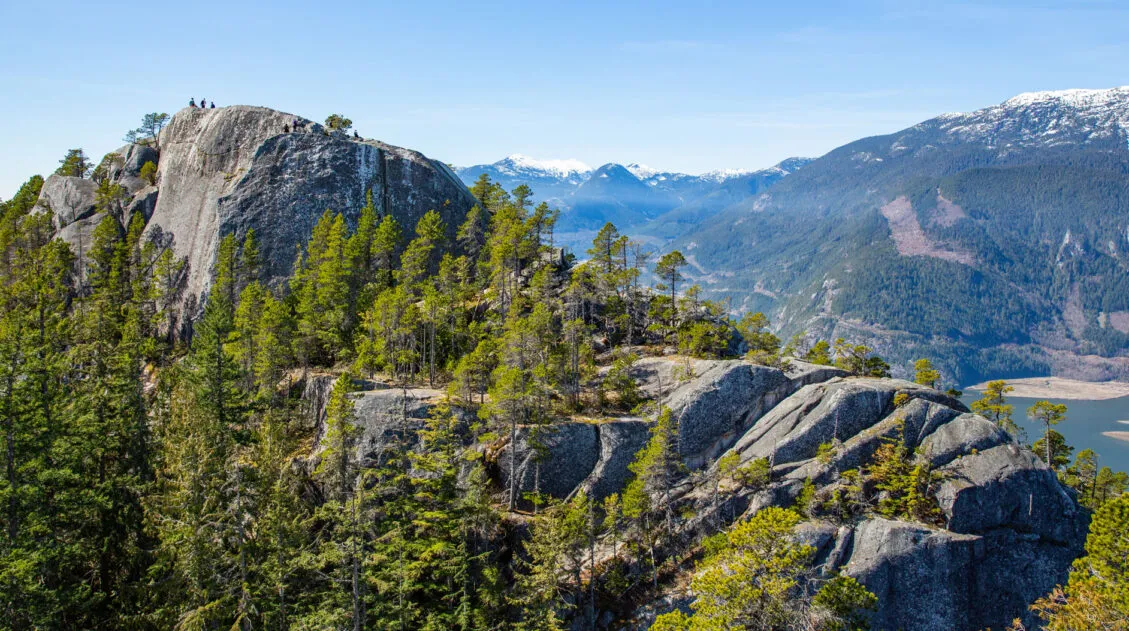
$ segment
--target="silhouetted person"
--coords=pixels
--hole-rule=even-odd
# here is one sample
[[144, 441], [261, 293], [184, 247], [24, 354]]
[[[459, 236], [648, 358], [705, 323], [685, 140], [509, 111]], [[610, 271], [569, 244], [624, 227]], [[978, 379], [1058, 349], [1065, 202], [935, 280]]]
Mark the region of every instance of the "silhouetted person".
[[205, 99], [204, 100], [202, 97], [200, 106], [202, 109], [207, 107], [207, 103]]
[[196, 108], [197, 107], [194, 98], [190, 98], [189, 106], [192, 108]]
[[215, 106], [214, 99], [213, 101], [210, 105], [210, 109], [215, 109], [216, 105]]
[[361, 138], [355, 129], [353, 134], [354, 138], [359, 140]]
[[290, 133], [290, 127], [288, 124], [284, 124], [284, 133]]

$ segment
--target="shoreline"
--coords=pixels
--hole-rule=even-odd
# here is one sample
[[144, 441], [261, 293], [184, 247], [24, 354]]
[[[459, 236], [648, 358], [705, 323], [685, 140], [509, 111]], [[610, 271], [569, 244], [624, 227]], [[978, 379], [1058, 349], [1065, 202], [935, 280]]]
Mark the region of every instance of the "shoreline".
[[1102, 435], [1113, 439], [1122, 441], [1129, 442], [1129, 431], [1108, 431], [1106, 432], [1102, 432]]
[[[1014, 387], [1014, 392], [1009, 393], [1009, 397], [1069, 400], [1104, 400], [1129, 397], [1129, 383], [1117, 381], [1097, 382], [1088, 382], [1055, 377], [1034, 377], [1009, 380], [1005, 380], [1009, 386]], [[973, 391], [984, 391], [987, 381], [966, 388]]]

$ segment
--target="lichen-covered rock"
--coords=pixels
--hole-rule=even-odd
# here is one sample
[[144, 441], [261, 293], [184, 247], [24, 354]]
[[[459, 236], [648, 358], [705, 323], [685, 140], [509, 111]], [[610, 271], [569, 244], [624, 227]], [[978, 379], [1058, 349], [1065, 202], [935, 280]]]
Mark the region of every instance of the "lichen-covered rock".
[[792, 382], [779, 370], [753, 364], [739, 360], [717, 361], [708, 365], [692, 379], [676, 388], [664, 399], [679, 427], [679, 449], [684, 462], [691, 468], [702, 468], [732, 444], [740, 434], [792, 392]]
[[960, 456], [990, 449], [1013, 441], [1009, 435], [995, 424], [978, 415], [964, 414], [938, 428], [922, 442], [922, 452], [933, 467], [940, 467], [948, 464]]
[[1087, 515], [1070, 492], [1060, 483], [1055, 474], [1032, 452], [1013, 443], [1007, 443], [982, 451], [961, 456], [939, 470], [944, 477], [936, 497], [947, 520], [947, 528], [955, 532], [968, 533], [981, 533], [1000, 528], [1006, 528], [1019, 532], [1036, 534], [1043, 540], [1078, 548], [1084, 540], [1088, 523]]
[[592, 498], [600, 500], [613, 493], [622, 492], [632, 476], [629, 467], [637, 452], [645, 446], [649, 438], [649, 423], [641, 420], [616, 420], [595, 425], [599, 438], [599, 458], [591, 472], [582, 484]]
[[77, 177], [52, 174], [45, 181], [40, 192], [38, 206], [52, 210], [56, 228], [60, 229], [76, 221], [89, 217], [95, 213], [97, 185], [91, 180]]
[[733, 449], [740, 454], [742, 462], [763, 457], [772, 459], [776, 464], [804, 461], [815, 456], [821, 444], [836, 441], [844, 441], [870, 428], [893, 412], [895, 395], [903, 393], [911, 397], [933, 402], [961, 411], [968, 410], [961, 403], [932, 389], [903, 380], [862, 378], [836, 379], [824, 383], [805, 386], [768, 413], [737, 441]]
[[152, 216], [155, 210], [159, 191], [156, 186], [147, 186], [135, 193], [125, 211], [125, 215], [126, 221], [134, 215], [134, 213], [140, 213], [147, 222]]
[[201, 304], [211, 282], [211, 269], [219, 242], [228, 233], [240, 238], [253, 228], [260, 242], [264, 276], [269, 282], [290, 274], [297, 249], [305, 244], [317, 220], [327, 208], [340, 212], [354, 224], [370, 190], [379, 213], [394, 215], [410, 234], [419, 218], [432, 208], [441, 214], [451, 237], [475, 200], [449, 168], [418, 153], [372, 141], [361, 142], [322, 133], [322, 127], [307, 121], [306, 132], [285, 132], [296, 116], [260, 107], [236, 106], [213, 109], [187, 108], [178, 112], [160, 134], [159, 197], [147, 230], [161, 229], [173, 236], [175, 253], [188, 260], [189, 270], [185, 297]]
[[601, 448], [597, 425], [583, 422], [568, 422], [545, 426], [520, 427], [517, 434], [516, 446], [508, 444], [503, 448], [497, 460], [497, 469], [502, 488], [509, 489], [511, 459], [516, 457], [515, 473], [519, 495], [536, 490], [556, 498], [566, 498], [591, 474], [599, 459]]

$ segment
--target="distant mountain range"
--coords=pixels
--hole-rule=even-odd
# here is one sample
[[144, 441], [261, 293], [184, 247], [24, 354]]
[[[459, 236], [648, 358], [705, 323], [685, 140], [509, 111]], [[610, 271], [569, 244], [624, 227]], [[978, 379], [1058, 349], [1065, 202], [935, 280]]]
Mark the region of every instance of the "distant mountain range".
[[711, 296], [728, 298], [733, 311], [766, 311], [784, 336], [805, 331], [810, 339], [843, 337], [872, 346], [889, 357], [903, 376], [914, 358], [931, 357], [951, 382], [968, 383], [988, 377], [1054, 374], [1092, 380], [1129, 377], [1129, 87], [1109, 89], [1027, 93], [975, 112], [945, 114], [892, 134], [860, 139], [816, 159], [793, 158], [761, 171], [714, 172], [697, 176], [659, 171], [639, 164], [606, 164], [594, 170], [577, 161], [538, 161], [518, 154], [492, 164], [457, 169], [468, 185], [484, 172], [508, 188], [527, 182], [539, 196], [562, 209], [559, 231], [575, 252], [582, 253], [605, 220], [661, 249], [679, 248], [692, 263], [687, 273]]
[[736, 308], [767, 311], [786, 334], [805, 330], [825, 338], [842, 335], [890, 352], [903, 367], [915, 357], [931, 357], [945, 366], [947, 378], [965, 383], [985, 377], [1055, 374], [1090, 379], [1129, 378], [1129, 142], [1129, 88], [1029, 93], [972, 113], [945, 114], [893, 134], [862, 139], [828, 153], [765, 191], [732, 205], [678, 237], [674, 244], [694, 262], [696, 279], [713, 295], [731, 297]]
[[770, 186], [811, 161], [806, 158], [791, 158], [773, 167], [757, 171], [725, 170], [696, 175], [662, 171], [635, 163], [624, 165], [609, 163], [594, 169], [577, 160], [539, 160], [517, 153], [495, 163], [458, 168], [455, 173], [469, 186], [484, 173], [510, 191], [521, 184], [530, 185], [538, 201], [545, 201], [562, 211], [557, 228], [558, 238], [578, 252], [587, 248], [593, 234], [609, 220], [623, 232], [661, 245], [729, 207], [764, 191]]

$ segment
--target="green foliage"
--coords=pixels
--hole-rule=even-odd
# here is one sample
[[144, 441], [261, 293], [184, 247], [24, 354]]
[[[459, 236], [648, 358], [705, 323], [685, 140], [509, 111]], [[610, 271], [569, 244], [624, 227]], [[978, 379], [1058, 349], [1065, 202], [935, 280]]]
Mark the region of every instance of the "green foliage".
[[852, 345], [842, 338], [838, 338], [834, 343], [835, 362], [836, 366], [856, 376], [889, 377], [889, 365], [879, 357], [872, 355], [870, 348], [864, 345]]
[[819, 340], [806, 352], [803, 354], [802, 359], [807, 362], [818, 365], [832, 365], [831, 350], [830, 344], [824, 340]]
[[1071, 456], [1074, 448], [1067, 444], [1064, 437], [1058, 432], [1052, 429], [1041, 438], [1036, 441], [1031, 447], [1035, 454], [1057, 472], [1061, 471], [1065, 467], [1070, 464]]
[[330, 114], [325, 121], [325, 125], [329, 130], [347, 132], [352, 126], [352, 121], [349, 119], [339, 114]]
[[809, 478], [805, 478], [794, 504], [796, 511], [805, 516], [811, 516], [814, 514], [815, 494], [815, 487], [813, 481]]
[[1039, 441], [1042, 448], [1041, 458], [1054, 469], [1059, 469], [1069, 461], [1069, 455], [1071, 448], [1065, 445], [1065, 440], [1059, 435], [1057, 441], [1051, 435], [1052, 427], [1062, 422], [1066, 418], [1067, 406], [1063, 404], [1055, 404], [1041, 399], [1027, 409], [1027, 415], [1031, 420], [1044, 426], [1044, 437]]
[[60, 160], [60, 166], [56, 169], [55, 174], [60, 175], [84, 178], [91, 174], [93, 166], [81, 148], [68, 150], [64, 158]]
[[934, 369], [932, 362], [928, 359], [918, 359], [914, 365], [915, 375], [914, 379], [915, 383], [927, 386], [933, 388], [941, 377], [940, 373]]
[[765, 487], [771, 479], [771, 466], [769, 458], [756, 458], [741, 466], [737, 469], [734, 475], [737, 481], [745, 487], [756, 490]]
[[146, 161], [142, 166], [139, 173], [139, 177], [150, 185], [153, 186], [157, 184], [157, 166], [151, 161]]
[[817, 628], [823, 631], [866, 631], [870, 629], [868, 613], [877, 609], [878, 599], [854, 578], [840, 574], [825, 583], [814, 596], [811, 603], [818, 621]]
[[792, 627], [807, 617], [806, 606], [807, 600], [802, 593], [803, 578], [815, 549], [796, 542], [791, 531], [802, 518], [793, 511], [770, 507], [760, 511], [747, 521], [740, 522], [724, 535], [724, 541], [697, 567], [691, 587], [696, 597], [692, 605], [693, 615], [689, 616], [680, 612], [660, 615], [652, 629], [684, 630], [747, 629], [767, 630]]
[[746, 312], [734, 326], [746, 344], [746, 358], [756, 363], [769, 366], [780, 367], [784, 366], [781, 356], [781, 341], [769, 331], [770, 322], [764, 314], [759, 312], [753, 313]]
[[[154, 144], [158, 143], [160, 131], [169, 119], [168, 113], [150, 113], [143, 116], [142, 124], [137, 128], [129, 131], [125, 136], [124, 140], [129, 143], [146, 143], [151, 140]], [[141, 179], [146, 179], [143, 175]]]
[[1087, 555], [1075, 560], [1066, 589], [1058, 588], [1032, 607], [1046, 623], [1050, 631], [1074, 631], [1082, 629], [1124, 629], [1129, 616], [1129, 536], [1129, 494], [1105, 503], [1093, 516], [1085, 547]]
[[603, 391], [615, 394], [615, 400], [618, 407], [624, 410], [631, 411], [642, 402], [643, 398], [637, 382], [631, 375], [632, 368], [639, 357], [632, 353], [622, 353], [616, 357], [604, 378], [602, 382]]
[[1013, 436], [1018, 436], [1021, 430], [1012, 418], [1014, 406], [1006, 403], [1006, 395], [1014, 391], [1014, 387], [1007, 385], [1004, 380], [989, 381], [981, 398], [970, 405], [972, 411], [993, 421], [1001, 428]]
[[939, 474], [931, 470], [927, 461], [913, 463], [913, 454], [904, 444], [904, 420], [899, 425], [897, 437], [884, 439], [865, 471], [869, 483], [873, 485], [884, 494], [878, 505], [878, 511], [888, 517], [915, 520], [930, 524], [938, 523], [941, 519], [941, 512], [935, 496], [936, 488], [940, 480]]

